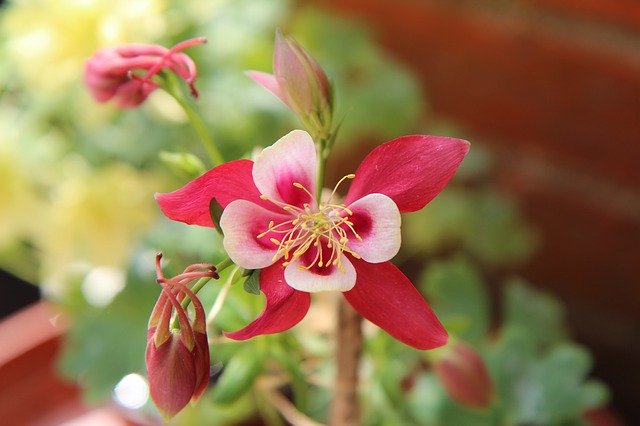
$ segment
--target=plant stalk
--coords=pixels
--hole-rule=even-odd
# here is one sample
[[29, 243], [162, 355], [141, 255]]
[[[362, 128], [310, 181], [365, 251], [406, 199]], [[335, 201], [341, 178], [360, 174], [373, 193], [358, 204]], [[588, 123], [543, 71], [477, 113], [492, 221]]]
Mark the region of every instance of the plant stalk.
[[359, 365], [362, 349], [363, 336], [362, 331], [362, 318], [345, 299], [341, 298], [338, 307], [338, 319], [336, 333], [336, 375], [333, 399], [331, 404], [329, 424], [333, 426], [356, 426], [360, 424], [360, 408], [358, 396], [358, 379]]

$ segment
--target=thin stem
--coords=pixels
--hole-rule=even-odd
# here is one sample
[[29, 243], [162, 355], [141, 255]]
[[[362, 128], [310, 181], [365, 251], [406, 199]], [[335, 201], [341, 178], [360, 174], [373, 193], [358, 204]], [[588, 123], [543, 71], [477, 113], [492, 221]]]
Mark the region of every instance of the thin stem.
[[[196, 282], [191, 288], [191, 291], [196, 294], [212, 279], [209, 277], [203, 277]], [[216, 267], [216, 272], [220, 273], [221, 272], [233, 264], [230, 258], [226, 258], [218, 264], [214, 266]], [[191, 300], [189, 297], [185, 297], [182, 301], [182, 305], [183, 309], [187, 308], [191, 302]]]
[[327, 139], [322, 138], [319, 142], [318, 147], [318, 166], [316, 184], [316, 201], [319, 206], [321, 199], [322, 191], [324, 184], [325, 173], [326, 163], [327, 156], [325, 152], [326, 151]]
[[361, 327], [362, 318], [349, 304], [346, 299], [341, 298], [338, 307], [338, 317], [336, 345], [336, 378], [330, 414], [330, 424], [334, 426], [356, 426], [360, 424], [360, 410], [358, 398], [358, 371], [363, 339]]
[[203, 119], [191, 105], [189, 101], [185, 97], [182, 91], [178, 85], [176, 77], [170, 73], [166, 73], [166, 79], [169, 83], [162, 86], [180, 105], [186, 114], [195, 132], [200, 139], [210, 159], [214, 166], [224, 163], [224, 159], [209, 133], [206, 125]]
[[213, 322], [223, 306], [231, 286], [234, 283], [240, 278], [242, 274], [240, 273], [241, 269], [240, 267], [235, 267], [220, 291], [207, 317], [207, 326]]

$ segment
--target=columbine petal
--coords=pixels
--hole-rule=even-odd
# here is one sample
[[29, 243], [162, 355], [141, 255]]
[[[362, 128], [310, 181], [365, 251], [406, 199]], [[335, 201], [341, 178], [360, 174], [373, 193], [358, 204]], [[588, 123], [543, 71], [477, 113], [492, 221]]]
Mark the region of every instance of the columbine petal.
[[268, 208], [274, 208], [273, 204], [260, 199], [258, 190], [253, 182], [252, 173], [253, 162], [246, 160], [236, 160], [217, 166], [174, 192], [160, 194], [156, 194], [156, 199], [164, 214], [171, 219], [189, 224], [213, 227], [210, 215], [209, 206], [211, 199], [215, 198], [224, 209], [232, 201], [240, 199], [248, 200]]
[[353, 290], [343, 293], [348, 302], [364, 317], [383, 329], [395, 338], [417, 349], [431, 349], [447, 344], [448, 334], [422, 296], [402, 272], [389, 262], [371, 264], [354, 258], [352, 261], [357, 273], [357, 280]]
[[[314, 142], [307, 132], [300, 130], [295, 130], [281, 138], [271, 146], [265, 148], [257, 157], [253, 169], [253, 179], [258, 190], [272, 200], [299, 207], [306, 203], [313, 204], [314, 202], [316, 171], [316, 152]], [[312, 195], [310, 196], [302, 189], [293, 185], [300, 184]]]
[[274, 244], [270, 239], [281, 235], [273, 232], [264, 233], [269, 229], [269, 224], [273, 219], [277, 224], [293, 219], [289, 216], [274, 213], [246, 200], [236, 200], [226, 206], [220, 220], [220, 226], [224, 233], [223, 245], [227, 253], [234, 263], [246, 269], [261, 269], [274, 263], [274, 256], [278, 248], [278, 244]]
[[246, 327], [238, 331], [224, 334], [230, 338], [236, 340], [245, 340], [258, 335], [278, 333], [290, 329], [304, 318], [310, 306], [310, 297], [309, 293], [297, 291], [285, 283], [283, 267], [278, 263], [262, 270], [260, 274], [260, 290], [266, 295], [266, 307], [260, 316]]
[[366, 157], [357, 170], [345, 201], [346, 205], [370, 193], [381, 193], [390, 197], [396, 204], [401, 212], [417, 211], [423, 207], [441, 191], [452, 177], [469, 149], [469, 142], [459, 139], [444, 137], [420, 135], [399, 137], [378, 147]]
[[284, 103], [287, 104], [286, 100], [280, 87], [274, 75], [268, 73], [257, 71], [249, 71], [245, 73], [257, 83], [268, 90], [277, 97]]
[[287, 284], [297, 290], [308, 292], [333, 291], [339, 291], [343, 292], [352, 289], [356, 282], [356, 272], [352, 264], [346, 257], [342, 256], [340, 268], [336, 265], [322, 266], [315, 265], [307, 269], [305, 266], [311, 262], [306, 261], [309, 257], [314, 258], [317, 251], [312, 247], [299, 259], [290, 263], [286, 268], [284, 276]]
[[[397, 206], [388, 196], [381, 194], [369, 194], [347, 206], [354, 213], [349, 218], [358, 234], [363, 239], [350, 238], [348, 246], [366, 261], [372, 263], [379, 263], [389, 260], [398, 253], [401, 243], [401, 216]], [[351, 230], [346, 230], [348, 235]]]

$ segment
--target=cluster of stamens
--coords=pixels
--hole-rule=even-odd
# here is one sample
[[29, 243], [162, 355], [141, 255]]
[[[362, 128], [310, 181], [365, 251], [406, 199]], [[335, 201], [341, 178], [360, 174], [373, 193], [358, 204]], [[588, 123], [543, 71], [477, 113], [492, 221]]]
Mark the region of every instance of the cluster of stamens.
[[[315, 266], [322, 267], [336, 266], [343, 271], [342, 260], [344, 251], [356, 258], [361, 258], [358, 254], [347, 246], [351, 234], [356, 240], [363, 241], [356, 231], [350, 218], [354, 213], [342, 203], [333, 203], [332, 200], [340, 184], [347, 179], [353, 179], [355, 175], [351, 174], [343, 177], [336, 185], [327, 201], [320, 203], [317, 209], [313, 208], [309, 203], [304, 203], [302, 208], [270, 199], [266, 195], [261, 195], [262, 199], [271, 201], [295, 218], [277, 224], [272, 220], [268, 225], [268, 229], [256, 237], [262, 238], [268, 234], [282, 234], [279, 238], [271, 237], [270, 241], [278, 248], [273, 257], [274, 262], [281, 257], [285, 260], [281, 265], [286, 266], [297, 260], [313, 246], [316, 250], [316, 257], [305, 266], [300, 265], [299, 269], [309, 269]], [[298, 182], [294, 182], [292, 186], [303, 191], [313, 200], [312, 195], [308, 189]], [[327, 257], [323, 252], [323, 244], [331, 251]]]

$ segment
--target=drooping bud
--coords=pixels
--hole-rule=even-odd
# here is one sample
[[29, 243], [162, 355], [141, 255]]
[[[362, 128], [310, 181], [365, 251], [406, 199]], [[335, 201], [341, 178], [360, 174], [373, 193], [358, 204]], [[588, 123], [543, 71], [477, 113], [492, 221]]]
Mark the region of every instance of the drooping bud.
[[436, 360], [434, 368], [436, 374], [447, 393], [453, 400], [465, 406], [477, 408], [484, 408], [490, 405], [493, 397], [493, 382], [481, 357], [472, 347], [460, 341], [456, 341]]
[[[197, 400], [204, 392], [208, 386], [210, 367], [209, 350], [206, 331], [206, 317], [201, 302], [187, 286], [193, 281], [203, 277], [218, 278], [214, 265], [204, 264], [191, 265], [179, 276], [168, 279], [163, 276], [160, 263], [162, 254], [158, 254], [156, 258], [157, 281], [163, 288], [150, 318], [148, 331], [146, 352], [145, 356], [149, 380], [150, 396], [165, 418], [173, 417], [191, 401]], [[192, 320], [180, 301], [186, 297], [190, 298], [194, 306], [194, 316]], [[171, 327], [173, 313], [177, 319], [177, 327]]]
[[[196, 67], [192, 59], [180, 51], [188, 47], [206, 42], [206, 38], [194, 38], [180, 43], [170, 49], [158, 45], [146, 44], [128, 44], [110, 48], [101, 49], [88, 59], [85, 65], [85, 82], [96, 102], [106, 102], [112, 100], [121, 108], [134, 108], [144, 102], [151, 93], [159, 87], [158, 83], [151, 79], [165, 69], [171, 70], [188, 84], [192, 95], [196, 98], [198, 93], [194, 86], [197, 73]], [[136, 74], [142, 70], [143, 74]]]
[[283, 101], [299, 118], [303, 124], [315, 139], [328, 137], [331, 131], [333, 111], [333, 98], [331, 86], [325, 73], [316, 60], [291, 37], [285, 36], [278, 30], [276, 34], [273, 62], [273, 75], [261, 72], [252, 71], [247, 74], [255, 81], [270, 91]]

